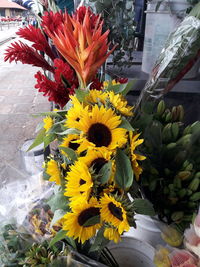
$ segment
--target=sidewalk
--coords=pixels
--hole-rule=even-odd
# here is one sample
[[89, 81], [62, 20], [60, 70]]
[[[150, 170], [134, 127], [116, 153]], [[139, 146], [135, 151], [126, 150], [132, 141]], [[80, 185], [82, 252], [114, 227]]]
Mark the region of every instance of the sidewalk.
[[16, 33], [15, 35], [16, 31], [20, 28], [20, 26], [16, 27], [13, 27], [7, 28], [7, 26], [4, 26], [2, 31], [1, 29], [0, 32], [0, 45], [1, 45], [12, 39], [16, 37]]
[[6, 182], [22, 178], [27, 175], [23, 169], [22, 161], [20, 153], [20, 149], [25, 140], [34, 138], [36, 135], [35, 130], [37, 125], [43, 118], [35, 118], [31, 116], [31, 114], [50, 110], [50, 104], [46, 98], [34, 88], [36, 81], [34, 77], [35, 73], [41, 69], [32, 66], [14, 62], [10, 63], [3, 60], [5, 51], [12, 42], [18, 40], [18, 38], [8, 41], [9, 38], [15, 37], [15, 33], [18, 28], [17, 28], [6, 31], [0, 31], [0, 40], [7, 42], [1, 45], [0, 46], [0, 181], [5, 183]]

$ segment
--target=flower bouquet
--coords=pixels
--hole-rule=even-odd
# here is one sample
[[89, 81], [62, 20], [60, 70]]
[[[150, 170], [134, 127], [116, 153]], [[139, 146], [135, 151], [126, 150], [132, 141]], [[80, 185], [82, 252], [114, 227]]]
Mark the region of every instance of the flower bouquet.
[[129, 106], [125, 98], [128, 91], [132, 88], [132, 84], [123, 79], [104, 82], [97, 79], [97, 71], [114, 49], [108, 51], [109, 45], [107, 40], [109, 31], [103, 32], [103, 21], [100, 15], [93, 14], [89, 8], [81, 7], [72, 15], [60, 12], [55, 13], [51, 12], [44, 14], [41, 19], [41, 29], [30, 26], [19, 30], [18, 35], [33, 43], [32, 47], [20, 41], [13, 44], [7, 50], [5, 60], [16, 61], [41, 67], [45, 73], [37, 72], [36, 76], [37, 82], [36, 87], [58, 105], [58, 109], [40, 115], [45, 116], [43, 123], [38, 126], [38, 134], [30, 149], [43, 143], [45, 148], [49, 145], [54, 148], [44, 164], [44, 179], [53, 183], [53, 192], [50, 196], [41, 199], [39, 203], [32, 206], [22, 224], [27, 229], [37, 244], [32, 244], [26, 252], [25, 249], [19, 264], [37, 266], [52, 263], [55, 258], [59, 261], [59, 256], [71, 255], [74, 259], [83, 257], [82, 254], [109, 266], [117, 266], [116, 262], [106, 247], [110, 241], [119, 242], [123, 233], [129, 231], [130, 227], [136, 227], [134, 216], [137, 213], [154, 215], [153, 207], [148, 200], [143, 199], [137, 183], [142, 172], [141, 162], [145, 160], [145, 156], [139, 153], [139, 148], [144, 140], [139, 138], [140, 133], [132, 127], [129, 121], [134, 115], [133, 107]]

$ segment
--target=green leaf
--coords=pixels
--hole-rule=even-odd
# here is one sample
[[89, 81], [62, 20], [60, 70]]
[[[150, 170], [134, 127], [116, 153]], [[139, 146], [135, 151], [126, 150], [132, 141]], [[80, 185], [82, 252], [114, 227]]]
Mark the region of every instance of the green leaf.
[[118, 149], [116, 154], [115, 163], [116, 161], [116, 166], [115, 181], [120, 188], [125, 189], [129, 188], [132, 185], [133, 181], [133, 175], [134, 177], [133, 171], [129, 157], [125, 154], [123, 150]]
[[44, 148], [45, 148], [52, 142], [56, 139], [56, 135], [54, 134], [47, 134], [44, 138]]
[[76, 89], [75, 92], [77, 99], [81, 102], [82, 102], [86, 99], [85, 98], [89, 93], [89, 91], [81, 89]]
[[72, 149], [67, 147], [60, 146], [59, 149], [60, 149], [66, 153], [69, 157], [70, 159], [74, 161], [77, 160], [77, 156], [76, 152]]
[[55, 211], [54, 214], [53, 218], [51, 222], [50, 227], [51, 227], [59, 220], [66, 214], [66, 211], [59, 209]]
[[50, 209], [54, 212], [59, 209], [66, 211], [70, 210], [69, 209], [68, 204], [68, 200], [66, 196], [65, 197], [63, 191], [59, 190], [58, 192], [51, 196], [50, 200], [48, 200], [47, 204], [52, 208]]
[[31, 146], [29, 147], [27, 151], [29, 151], [35, 147], [36, 147], [42, 143], [44, 139], [44, 138], [46, 135], [46, 131], [45, 129], [41, 129], [35, 139]]
[[126, 129], [129, 131], [134, 131], [134, 129], [128, 121], [129, 120], [126, 120], [123, 116], [122, 121], [121, 123], [118, 127]]
[[150, 216], [154, 216], [155, 214], [155, 213], [152, 203], [146, 199], [135, 198], [133, 204], [134, 204], [135, 212], [139, 214], [149, 215]]
[[112, 81], [110, 82], [108, 86], [107, 91], [113, 91], [116, 93], [114, 94], [119, 94], [119, 93], [123, 95], [123, 96], [127, 96], [125, 95], [132, 89], [134, 84], [137, 81], [135, 80], [130, 80], [132, 81], [127, 82], [129, 83], [123, 84], [112, 85]]
[[87, 220], [83, 225], [85, 227], [87, 227], [100, 223], [100, 215], [96, 215], [98, 216], [94, 216]]
[[[55, 112], [51, 111], [53, 112], [46, 112], [34, 114], [31, 115], [34, 117], [39, 117], [44, 116], [57, 117], [62, 118], [61, 114], [63, 114], [59, 112], [59, 114], [56, 110]], [[65, 113], [67, 113], [66, 110]]]
[[43, 179], [45, 180], [49, 180], [50, 176], [51, 175], [48, 175], [44, 170], [43, 175]]
[[61, 230], [60, 230], [50, 242], [49, 245], [49, 247], [51, 247], [56, 243], [61, 240], [65, 239], [66, 235], [67, 235], [67, 231]]
[[68, 129], [62, 132], [56, 132], [56, 134], [61, 135], [76, 134], [80, 134], [80, 131], [74, 128], [69, 128], [71, 129]]
[[103, 166], [100, 170], [98, 174], [99, 174], [100, 178], [100, 180], [101, 184], [105, 184], [109, 179], [111, 175], [112, 169], [112, 162], [110, 161], [105, 164]]
[[43, 130], [44, 124], [43, 120], [42, 122], [39, 123], [36, 127], [36, 132], [40, 131], [42, 128]]
[[93, 252], [96, 251], [100, 253], [101, 253], [101, 251], [110, 241], [104, 237], [104, 228], [102, 227], [98, 232], [96, 236], [95, 240], [90, 249], [89, 252]]

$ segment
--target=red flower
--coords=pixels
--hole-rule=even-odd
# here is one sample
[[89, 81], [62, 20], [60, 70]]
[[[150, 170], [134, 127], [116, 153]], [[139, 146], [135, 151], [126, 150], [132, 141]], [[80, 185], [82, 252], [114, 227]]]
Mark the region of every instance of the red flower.
[[85, 18], [86, 12], [86, 11], [88, 12], [91, 23], [90, 22], [91, 28], [91, 30], [95, 29], [95, 27], [97, 27], [100, 22], [101, 24], [100, 15], [95, 15], [91, 10], [88, 6], [88, 8], [84, 6], [82, 6], [78, 8], [72, 16], [74, 19], [78, 21], [82, 24], [83, 24]]
[[62, 13], [62, 11], [54, 13], [51, 11], [49, 12], [44, 12], [44, 15], [42, 17], [42, 22], [41, 24], [45, 33], [50, 37], [49, 34], [50, 32], [54, 37], [56, 33], [61, 30], [62, 26], [61, 26], [64, 22], [66, 18], [66, 14], [64, 13]]
[[119, 82], [120, 84], [124, 84], [128, 82], [128, 78], [116, 78], [116, 82]]
[[17, 33], [20, 37], [25, 39], [34, 43], [32, 46], [33, 47], [37, 50], [43, 51], [45, 53], [53, 60], [55, 59], [55, 55], [54, 55], [50, 46], [49, 45], [47, 40], [45, 36], [39, 28], [35, 28], [34, 26], [30, 25], [29, 26], [24, 28], [20, 28], [18, 32]]
[[54, 72], [54, 70], [52, 66], [45, 60], [43, 56], [42, 56], [35, 50], [31, 47], [30, 47], [26, 44], [25, 44], [20, 41], [18, 42], [20, 43], [15, 42], [11, 44], [11, 45], [6, 51], [4, 61], [10, 60], [9, 61], [9, 62], [16, 61], [14, 62], [20, 61], [24, 64], [30, 64], [34, 66], [44, 68], [42, 69], [48, 70], [52, 72]]
[[37, 78], [37, 83], [35, 86], [36, 89], [39, 89], [39, 92], [43, 92], [44, 94], [42, 95], [47, 96], [48, 96], [48, 100], [51, 101], [52, 101], [57, 104], [62, 108], [66, 105], [69, 100], [69, 96], [70, 94], [74, 94], [76, 87], [74, 84], [69, 87], [65, 87], [63, 83], [62, 82], [52, 81], [50, 80], [44, 75], [39, 71], [35, 76], [36, 80]]
[[74, 71], [70, 66], [68, 63], [64, 62], [60, 59], [55, 59], [54, 62], [55, 71], [54, 75], [55, 81], [59, 83], [59, 82], [63, 82], [63, 79], [69, 86], [74, 85], [77, 89], [78, 87], [78, 80], [76, 75]]
[[103, 84], [103, 82], [100, 82], [98, 78], [94, 78], [91, 83], [90, 89], [102, 90]]

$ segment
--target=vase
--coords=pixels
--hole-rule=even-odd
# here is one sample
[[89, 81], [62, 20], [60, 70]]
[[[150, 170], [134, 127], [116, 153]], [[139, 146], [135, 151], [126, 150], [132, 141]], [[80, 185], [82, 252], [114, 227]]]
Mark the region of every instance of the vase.
[[155, 266], [153, 262], [154, 255], [155, 251], [153, 247], [147, 243], [141, 240], [131, 237], [123, 236], [121, 242], [117, 243], [118, 244], [112, 243], [110, 243], [108, 247], [110, 251], [119, 265], [121, 267], [153, 267]]
[[160, 229], [163, 224], [163, 223], [149, 216], [141, 215], [135, 215], [136, 223], [137, 228], [130, 227], [132, 228], [126, 233], [125, 232], [125, 236], [130, 237], [136, 238], [138, 239], [146, 242], [152, 246], [155, 247], [160, 244], [161, 245], [165, 245], [165, 243], [161, 237], [161, 231]]

